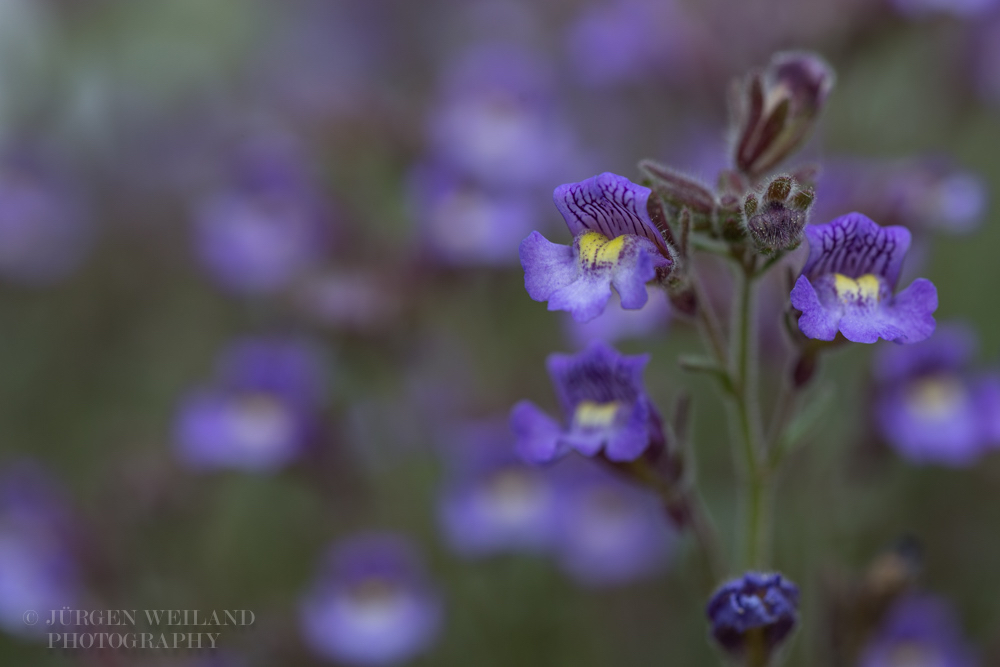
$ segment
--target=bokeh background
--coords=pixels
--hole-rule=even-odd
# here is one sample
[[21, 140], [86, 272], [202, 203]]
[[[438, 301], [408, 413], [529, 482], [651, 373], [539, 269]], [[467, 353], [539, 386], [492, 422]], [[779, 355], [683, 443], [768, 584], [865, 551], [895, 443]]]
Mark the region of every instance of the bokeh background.
[[[418, 665], [714, 665], [720, 660], [708, 640], [696, 552], [685, 536], [667, 535], [670, 553], [636, 575], [596, 582], [544, 548], [526, 549], [516, 540], [469, 551], [448, 528], [449, 489], [470, 479], [468, 451], [484, 439], [468, 427], [499, 422], [498, 451], [512, 444], [501, 425], [512, 403], [524, 398], [555, 407], [543, 360], [602, 334], [627, 353], [651, 352], [646, 385], [664, 413], [684, 390], [693, 396], [699, 484], [727, 549], [735, 548], [738, 492], [722, 410], [710, 381], [681, 372], [676, 356], [701, 349], [693, 327], [661, 302], [648, 317], [582, 331], [525, 295], [516, 244], [534, 228], [560, 243], [569, 238], [550, 199], [552, 187], [610, 170], [638, 181], [637, 159], [654, 157], [709, 180], [725, 165], [728, 82], [783, 49], [815, 49], [839, 75], [818, 132], [800, 159], [829, 167], [818, 189], [817, 216], [858, 210], [913, 227], [918, 240], [906, 273], [932, 278], [940, 291], [939, 321], [963, 320], [979, 334], [978, 368], [997, 364], [1000, 338], [995, 192], [1000, 180], [1000, 10], [985, 2], [567, 0], [529, 1], [405, 0], [1, 0], [0, 5], [0, 466], [14, 478], [30, 477], [33, 491], [0, 493], [9, 507], [0, 532], [0, 665], [149, 664], [315, 665], [337, 663], [303, 638], [303, 606], [329, 547], [376, 530], [407, 540], [440, 610], [440, 622], [411, 660]], [[831, 601], [903, 535], [921, 544], [919, 587], [949, 600], [984, 664], [999, 664], [1000, 456], [986, 454], [970, 467], [915, 466], [896, 454], [871, 427], [871, 347], [850, 345], [824, 361], [816, 390], [834, 392], [829, 414], [789, 461], [777, 486], [774, 565], [803, 587], [802, 624], [788, 655], [788, 665], [853, 664], [830, 650]], [[83, 609], [251, 609], [253, 627], [223, 632], [221, 653], [56, 651], [20, 627], [18, 606], [35, 584]], [[275, 413], [274, 385], [235, 379], [224, 357], [247, 339], [288, 346], [302, 363], [284, 381], [304, 389]], [[765, 385], [784, 369], [781, 279], [762, 300], [761, 354]], [[300, 443], [275, 459], [197, 455], [219, 432], [267, 449], [269, 433]], [[197, 392], [247, 398], [223, 426], [184, 426]], [[29, 525], [45, 525], [42, 555], [19, 552], [17, 506]], [[54, 553], [62, 568], [51, 583], [30, 567]]]

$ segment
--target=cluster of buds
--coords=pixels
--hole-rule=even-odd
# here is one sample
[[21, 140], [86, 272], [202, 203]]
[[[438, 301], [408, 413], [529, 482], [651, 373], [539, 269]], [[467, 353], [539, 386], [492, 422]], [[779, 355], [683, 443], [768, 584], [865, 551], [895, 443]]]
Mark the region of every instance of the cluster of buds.
[[810, 208], [815, 198], [814, 189], [806, 187], [801, 187], [792, 176], [780, 175], [772, 179], [760, 193], [752, 191], [746, 194], [743, 203], [743, 220], [748, 234], [760, 252], [770, 254], [778, 251], [794, 249], [801, 243]]
[[734, 165], [742, 173], [755, 178], [771, 170], [798, 148], [810, 134], [834, 82], [834, 71], [817, 55], [801, 52], [787, 52], [774, 55], [766, 70], [752, 72], [734, 85], [731, 102], [733, 126], [735, 130], [734, 153]]

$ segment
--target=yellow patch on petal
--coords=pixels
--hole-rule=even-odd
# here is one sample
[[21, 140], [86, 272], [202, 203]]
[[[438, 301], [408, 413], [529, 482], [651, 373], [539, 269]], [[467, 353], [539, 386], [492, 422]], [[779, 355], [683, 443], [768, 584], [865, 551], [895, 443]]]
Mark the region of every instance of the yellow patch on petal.
[[610, 239], [597, 232], [590, 231], [585, 233], [578, 238], [579, 260], [582, 268], [596, 269], [602, 267], [611, 267], [617, 264], [624, 248], [625, 236], [620, 236]]
[[959, 406], [966, 396], [966, 388], [959, 378], [948, 376], [932, 376], [915, 382], [907, 388], [906, 396], [907, 404], [912, 411], [927, 419], [943, 419], [951, 415]]
[[873, 274], [866, 274], [854, 279], [839, 273], [834, 273], [835, 289], [839, 297], [843, 302], [864, 300], [869, 301], [878, 301], [880, 289], [879, 279]]
[[888, 664], [892, 667], [923, 667], [944, 664], [940, 652], [934, 647], [915, 641], [904, 641], [899, 643], [892, 649]]
[[613, 423], [621, 404], [617, 401], [602, 403], [587, 400], [583, 400], [577, 405], [574, 416], [574, 421], [576, 425], [587, 427], [604, 427], [609, 426]]

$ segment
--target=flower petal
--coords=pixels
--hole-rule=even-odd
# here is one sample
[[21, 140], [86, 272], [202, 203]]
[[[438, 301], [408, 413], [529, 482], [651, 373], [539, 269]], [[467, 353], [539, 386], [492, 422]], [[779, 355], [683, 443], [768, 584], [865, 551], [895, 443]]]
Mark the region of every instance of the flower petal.
[[861, 213], [850, 213], [823, 225], [806, 226], [805, 233], [809, 243], [809, 255], [801, 273], [813, 280], [825, 274], [839, 273], [851, 278], [857, 278], [866, 274], [874, 274], [885, 279], [890, 288], [894, 288], [897, 283], [903, 260], [910, 245], [911, 234], [906, 228], [898, 226], [882, 227]]
[[530, 401], [520, 401], [512, 409], [510, 417], [510, 426], [516, 437], [516, 451], [520, 458], [526, 462], [535, 464], [549, 462], [566, 453], [566, 447], [560, 443], [562, 429], [558, 422], [552, 418]]
[[563, 216], [570, 231], [576, 236], [587, 231], [596, 231], [610, 239], [626, 234], [645, 237], [666, 255], [666, 247], [663, 238], [649, 216], [647, 205], [651, 190], [610, 172], [606, 172], [580, 182], [561, 185], [554, 190], [553, 197], [555, 205]]

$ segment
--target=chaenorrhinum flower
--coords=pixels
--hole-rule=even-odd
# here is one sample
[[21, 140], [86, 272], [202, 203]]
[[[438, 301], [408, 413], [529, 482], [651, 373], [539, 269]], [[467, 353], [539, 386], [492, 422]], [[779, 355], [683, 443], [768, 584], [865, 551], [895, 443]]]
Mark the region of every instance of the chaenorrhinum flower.
[[566, 39], [567, 52], [578, 78], [586, 84], [595, 86], [648, 81], [652, 77], [688, 71], [692, 53], [694, 26], [683, 16], [674, 2], [655, 0], [613, 0], [600, 4], [585, 7], [568, 28]]
[[466, 181], [444, 168], [426, 167], [416, 169], [412, 179], [412, 195], [414, 212], [419, 226], [419, 240], [434, 258], [445, 264], [461, 266], [489, 265], [496, 266], [508, 266], [517, 262], [517, 244], [533, 229], [537, 228], [541, 215], [533, 197], [521, 190], [492, 190]]
[[388, 329], [400, 314], [406, 301], [405, 293], [401, 288], [400, 281], [387, 272], [357, 269], [344, 269], [310, 274], [302, 279], [292, 293], [292, 301], [301, 313], [317, 324], [335, 329], [364, 333]]
[[559, 464], [554, 470], [559, 490], [557, 507], [556, 556], [561, 568], [581, 584], [595, 587], [621, 585], [653, 576], [665, 570], [669, 563], [676, 536], [667, 517], [661, 500], [653, 492], [628, 483], [594, 466], [576, 466], [574, 460]]
[[574, 238], [572, 247], [551, 243], [536, 231], [521, 242], [520, 257], [525, 273], [525, 287], [530, 297], [537, 301], [548, 301], [548, 310], [568, 310], [578, 322], [588, 321], [600, 315], [611, 295], [611, 286], [618, 292], [622, 307], [628, 309], [642, 308], [648, 300], [646, 283], [663, 276], [672, 265], [668, 249], [662, 235], [651, 220], [647, 207], [651, 191], [620, 176], [607, 172], [586, 180], [557, 187], [553, 194], [554, 201]]
[[990, 17], [979, 22], [975, 37], [975, 58], [973, 70], [974, 81], [977, 93], [986, 101], [994, 105], [1000, 104], [1000, 14], [995, 14]]
[[0, 475], [0, 629], [10, 633], [25, 636], [44, 636], [44, 622], [34, 627], [26, 624], [24, 615], [27, 610], [36, 610], [43, 619], [46, 611], [66, 607], [77, 609], [81, 595], [80, 579], [77, 564], [72, 552], [72, 519], [61, 495], [45, 472], [31, 462], [19, 462], [8, 466]]
[[851, 211], [858, 211], [885, 224], [902, 225], [914, 232], [923, 231], [961, 234], [974, 231], [980, 226], [988, 205], [988, 191], [982, 176], [960, 168], [948, 159], [937, 155], [910, 159], [886, 161], [835, 158], [825, 162], [817, 188], [819, 196], [813, 211], [814, 218], [831, 219]]
[[403, 537], [391, 534], [364, 534], [335, 545], [300, 605], [301, 628], [306, 642], [317, 655], [347, 665], [387, 665], [401, 663], [427, 650], [439, 634], [442, 618], [442, 604], [438, 595], [428, 582], [421, 563], [412, 545]]
[[439, 517], [450, 546], [461, 555], [479, 556], [505, 552], [536, 552], [548, 550], [552, 543], [555, 525], [556, 489], [550, 472], [534, 466], [528, 466], [517, 457], [509, 428], [505, 423], [483, 422], [456, 428], [450, 439], [446, 459], [452, 469], [439, 501]]
[[189, 394], [181, 403], [175, 422], [175, 444], [179, 457], [192, 468], [204, 470], [231, 468], [255, 471], [270, 471], [284, 466], [299, 456], [314, 433], [316, 414], [321, 404], [323, 391], [319, 359], [314, 349], [296, 341], [275, 339], [246, 339], [233, 344], [222, 355], [214, 382]]
[[46, 284], [65, 277], [81, 265], [91, 246], [94, 232], [90, 219], [83, 213], [84, 203], [69, 178], [36, 147], [16, 145], [6, 150], [0, 160], [0, 276], [24, 284]]
[[666, 293], [661, 290], [654, 290], [647, 305], [639, 310], [624, 310], [617, 299], [613, 299], [613, 303], [598, 317], [587, 322], [579, 322], [566, 315], [565, 328], [568, 338], [578, 347], [583, 348], [592, 341], [599, 340], [611, 343], [624, 339], [639, 338], [658, 332], [664, 332], [669, 325], [672, 312]]
[[241, 294], [269, 294], [284, 288], [319, 260], [329, 240], [328, 215], [323, 202], [305, 174], [294, 152], [280, 142], [266, 139], [246, 147], [230, 182], [199, 203], [194, 214], [194, 241], [197, 254], [206, 271], [224, 289]]
[[661, 446], [664, 442], [661, 419], [646, 393], [642, 381], [642, 373], [649, 359], [649, 355], [623, 356], [602, 341], [594, 341], [581, 353], [574, 355], [553, 354], [547, 358], [547, 369], [554, 385], [567, 425], [563, 426], [529, 401], [521, 401], [512, 408], [510, 419], [511, 427], [517, 437], [516, 449], [522, 459], [530, 463], [541, 463], [554, 460], [573, 450], [590, 457], [601, 454], [611, 461], [634, 461], [652, 446]]
[[864, 648], [859, 663], [859, 667], [894, 667], [907, 666], [960, 667], [974, 667], [980, 663], [963, 637], [958, 621], [952, 608], [942, 599], [926, 595], [909, 594], [896, 601], [890, 609], [877, 632]]
[[997, 0], [891, 0], [892, 6], [901, 14], [910, 19], [920, 19], [938, 15], [951, 15], [958, 18], [971, 19], [987, 14], [1000, 5]]
[[730, 581], [720, 587], [712, 596], [705, 611], [711, 623], [712, 636], [728, 652], [737, 656], [761, 650], [766, 655], [774, 651], [788, 636], [796, 626], [799, 597], [798, 587], [778, 573], [771, 574], [748, 572], [741, 577]]
[[577, 160], [577, 147], [554, 100], [552, 79], [546, 63], [535, 54], [513, 45], [494, 44], [478, 46], [461, 55], [444, 75], [439, 98], [429, 117], [428, 129], [435, 155], [446, 164], [483, 185], [498, 188], [515, 188], [535, 186], [557, 179]]
[[809, 225], [805, 231], [809, 244], [809, 256], [791, 293], [791, 304], [800, 311], [799, 328], [809, 338], [832, 341], [839, 331], [848, 341], [874, 344], [879, 338], [905, 343], [916, 343], [933, 334], [935, 321], [932, 315], [938, 304], [936, 287], [929, 281], [920, 277], [899, 293], [893, 294], [911, 238], [909, 230], [899, 226], [882, 227], [860, 213], [851, 213], [823, 225]]
[[878, 427], [886, 441], [904, 457], [913, 462], [961, 466], [971, 464], [982, 454], [1000, 443], [1000, 375], [971, 376], [965, 369], [975, 352], [975, 336], [964, 327], [941, 327], [931, 339], [912, 346], [882, 348], [876, 358], [875, 374], [878, 385], [875, 412]]

